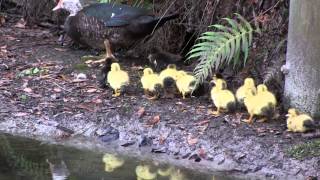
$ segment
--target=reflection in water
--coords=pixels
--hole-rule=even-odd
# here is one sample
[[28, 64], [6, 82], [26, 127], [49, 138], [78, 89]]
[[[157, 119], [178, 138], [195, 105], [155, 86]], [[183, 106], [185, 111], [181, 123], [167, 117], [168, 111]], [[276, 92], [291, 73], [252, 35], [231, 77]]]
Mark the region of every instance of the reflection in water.
[[152, 180], [156, 179], [157, 175], [157, 174], [158, 173], [149, 171], [151, 170], [149, 165], [139, 165], [137, 166], [135, 171], [137, 176], [137, 180]]
[[66, 180], [67, 178], [70, 174], [64, 161], [62, 160], [61, 159], [60, 163], [54, 164], [50, 162], [49, 161], [48, 159], [46, 160], [49, 165], [50, 171], [52, 175], [52, 180]]
[[[142, 162], [136, 159], [126, 157], [113, 154], [104, 154], [88, 151], [84, 151], [73, 148], [69, 148], [62, 146], [44, 144], [38, 141], [23, 138], [19, 138], [2, 134], [0, 134], [0, 180], [87, 180], [117, 180], [121, 179], [126, 180], [133, 180], [137, 179], [146, 180], [150, 180], [154, 179], [161, 180], [212, 180], [212, 175], [203, 174], [193, 171], [181, 168], [179, 169], [173, 166], [157, 165], [151, 162]], [[219, 177], [215, 176], [214, 180], [228, 180], [224, 177]]]
[[112, 172], [116, 169], [120, 167], [124, 164], [124, 160], [120, 158], [115, 155], [106, 153], [103, 157], [103, 159], [102, 159], [105, 164], [105, 171], [108, 172]]

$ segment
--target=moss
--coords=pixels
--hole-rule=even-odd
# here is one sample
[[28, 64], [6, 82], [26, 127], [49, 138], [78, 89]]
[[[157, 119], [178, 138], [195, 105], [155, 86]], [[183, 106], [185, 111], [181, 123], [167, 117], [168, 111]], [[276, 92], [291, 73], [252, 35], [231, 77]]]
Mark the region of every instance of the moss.
[[290, 148], [287, 152], [289, 155], [290, 156], [299, 159], [304, 159], [310, 157], [316, 157], [320, 156], [320, 139], [319, 139], [317, 140], [316, 140], [308, 142], [301, 144], [296, 145]]
[[75, 70], [84, 71], [88, 70], [88, 66], [85, 64], [75, 64], [74, 67]]

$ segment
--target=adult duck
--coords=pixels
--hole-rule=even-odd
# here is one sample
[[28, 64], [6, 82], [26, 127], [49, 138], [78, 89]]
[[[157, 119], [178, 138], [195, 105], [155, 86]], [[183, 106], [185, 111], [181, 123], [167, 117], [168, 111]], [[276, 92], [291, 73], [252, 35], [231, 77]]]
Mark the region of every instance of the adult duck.
[[120, 48], [128, 49], [138, 41], [153, 33], [154, 30], [162, 26], [167, 21], [178, 17], [177, 14], [160, 17], [156, 17], [147, 10], [143, 8], [129, 6], [121, 4], [99, 3], [90, 5], [83, 8], [79, 0], [59, 0], [57, 6], [53, 8], [53, 12], [59, 9], [64, 9], [70, 12], [70, 14], [67, 18], [64, 26], [66, 34], [75, 42], [98, 49], [106, 48], [106, 59], [110, 58], [114, 59], [113, 50]]

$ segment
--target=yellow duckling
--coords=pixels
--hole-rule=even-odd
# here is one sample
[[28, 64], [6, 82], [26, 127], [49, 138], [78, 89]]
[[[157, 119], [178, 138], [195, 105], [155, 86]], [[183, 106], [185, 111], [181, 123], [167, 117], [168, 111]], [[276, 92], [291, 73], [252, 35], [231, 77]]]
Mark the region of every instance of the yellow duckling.
[[277, 101], [274, 94], [269, 91], [268, 90], [267, 86], [263, 84], [261, 84], [257, 86], [257, 95], [264, 98], [266, 101], [267, 99], [269, 103], [270, 102], [275, 108], [277, 104]]
[[188, 74], [184, 71], [178, 71], [179, 75], [177, 80], [176, 83], [177, 87], [179, 91], [182, 95], [183, 99], [185, 99], [186, 94], [190, 94], [195, 88], [196, 84], [196, 78], [193, 76]]
[[271, 119], [274, 115], [275, 111], [275, 107], [274, 103], [270, 101], [270, 97], [267, 95], [269, 94], [259, 93], [259, 88], [258, 91], [256, 95], [255, 95], [250, 91], [246, 92], [246, 96], [244, 99], [244, 104], [250, 116], [249, 115], [249, 119], [242, 121], [249, 123], [249, 124], [253, 123], [253, 119], [254, 115], [261, 116], [262, 116], [265, 118], [260, 121], [264, 122], [267, 119]]
[[108, 74], [107, 77], [107, 81], [112, 88], [114, 89], [114, 93], [113, 96], [115, 97], [120, 96], [122, 91], [123, 91], [124, 87], [128, 85], [129, 83], [129, 78], [128, 73], [120, 69], [120, 65], [117, 63], [112, 63], [111, 65], [111, 69]]
[[316, 127], [316, 126], [313, 119], [308, 115], [306, 114], [300, 114], [296, 109], [292, 108], [288, 110], [288, 114], [286, 115], [287, 119], [287, 126], [288, 130], [286, 131], [297, 132], [304, 132], [315, 129]]
[[174, 96], [177, 92], [176, 81], [178, 78], [179, 74], [176, 68], [176, 65], [172, 64], [171, 64], [167, 66], [167, 68], [160, 72], [160, 79], [162, 80], [164, 89], [164, 96], [167, 97], [173, 98]]
[[120, 158], [119, 158], [112, 154], [108, 154], [108, 153], [104, 155], [102, 160], [105, 164], [105, 171], [108, 172], [112, 172], [116, 169], [120, 167], [124, 164], [124, 160]]
[[163, 87], [162, 81], [159, 75], [153, 72], [154, 71], [150, 68], [145, 68], [143, 72], [143, 76], [141, 78], [141, 82], [146, 96], [149, 96], [150, 94], [154, 95], [152, 97], [148, 97], [148, 99], [153, 100], [153, 99], [157, 99], [160, 95], [161, 91]]
[[234, 111], [236, 107], [236, 100], [234, 94], [230, 91], [226, 89], [226, 82], [222, 79], [214, 79], [215, 85], [212, 89], [211, 92], [211, 98], [213, 102], [217, 109], [217, 110], [212, 112], [213, 115], [219, 116], [220, 114], [221, 109], [224, 109], [228, 111], [229, 112]]
[[136, 167], [136, 170], [137, 180], [153, 180], [157, 178], [157, 173], [155, 172], [156, 173], [151, 173], [150, 170], [150, 166], [146, 165], [140, 165]]
[[255, 95], [257, 92], [257, 88], [256, 90], [254, 79], [250, 78], [246, 78], [244, 81], [244, 83], [241, 87], [240, 86], [236, 92], [236, 97], [238, 102], [242, 105], [245, 103], [243, 101], [246, 96], [247, 92], [250, 91]]

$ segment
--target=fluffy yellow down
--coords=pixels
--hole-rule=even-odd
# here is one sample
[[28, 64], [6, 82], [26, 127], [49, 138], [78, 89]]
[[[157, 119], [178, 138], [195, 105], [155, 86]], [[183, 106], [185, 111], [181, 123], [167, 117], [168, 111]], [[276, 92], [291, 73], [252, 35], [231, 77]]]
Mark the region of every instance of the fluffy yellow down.
[[129, 83], [129, 78], [128, 73], [122, 70], [121, 69], [119, 64], [117, 63], [112, 63], [111, 65], [111, 69], [108, 74], [107, 77], [107, 81], [112, 88], [113, 88], [115, 93], [114, 96], [119, 96], [120, 94], [120, 89], [124, 86], [128, 85]]
[[[264, 116], [268, 116], [266, 117], [270, 118], [273, 116], [277, 102], [275, 97], [272, 93], [268, 91], [266, 86], [262, 84], [260, 84], [257, 88], [257, 94], [255, 95], [251, 92], [250, 91], [246, 92], [246, 96], [244, 99], [244, 104], [250, 116], [248, 120], [243, 120], [248, 123], [253, 123], [253, 116], [255, 115]], [[267, 120], [266, 119], [265, 117], [262, 121], [263, 121]]]
[[181, 94], [182, 94], [183, 98], [184, 99], [185, 99], [185, 95], [190, 93], [194, 90], [195, 86], [195, 84], [196, 80], [194, 76], [188, 74], [184, 71], [178, 71], [179, 75], [177, 80], [176, 83], [178, 89]]
[[238, 89], [236, 92], [236, 97], [239, 103], [243, 104], [243, 101], [246, 96], [247, 92], [250, 92], [255, 95], [257, 90], [256, 89], [254, 80], [251, 78], [247, 78], [244, 80], [244, 84], [240, 87]]
[[105, 171], [108, 172], [112, 172], [116, 169], [120, 167], [124, 164], [124, 160], [115, 156], [116, 155], [110, 154], [105, 154], [102, 159], [105, 164]]
[[275, 106], [277, 105], [277, 101], [274, 94], [269, 91], [268, 90], [267, 86], [263, 84], [261, 84], [257, 86], [257, 96], [258, 94], [261, 98], [262, 97], [268, 101], [266, 102], [270, 102], [273, 106]]
[[217, 112], [213, 112], [213, 114], [219, 115], [221, 109], [225, 109], [230, 110], [227, 108], [229, 108], [228, 106], [237, 104], [236, 103], [236, 100], [234, 94], [230, 91], [226, 89], [225, 90], [226, 85], [225, 81], [221, 79], [216, 79], [215, 82], [216, 85], [212, 88], [211, 93], [211, 98], [214, 104], [217, 108]]
[[158, 83], [159, 84], [162, 86], [162, 82], [159, 75], [153, 72], [154, 71], [150, 68], [145, 68], [143, 72], [143, 76], [141, 78], [141, 82], [144, 90], [151, 91], [149, 92], [153, 92], [155, 91], [155, 87]]
[[287, 125], [288, 131], [297, 132], [305, 132], [311, 129], [309, 128], [311, 127], [307, 127], [307, 124], [312, 125], [314, 124], [314, 122], [312, 118], [309, 115], [305, 114], [299, 114], [299, 113], [296, 109], [292, 108], [288, 110], [287, 119]]
[[150, 167], [147, 165], [140, 165], [136, 167], [136, 171], [137, 179], [140, 180], [153, 180], [157, 178], [157, 173], [155, 172], [156, 173], [151, 173], [150, 171]]
[[169, 77], [174, 78], [172, 79], [177, 80], [178, 76], [178, 72], [176, 68], [176, 65], [172, 64], [171, 64], [169, 65], [168, 65], [166, 69], [162, 70], [160, 73], [160, 77], [162, 81], [166, 78]]

